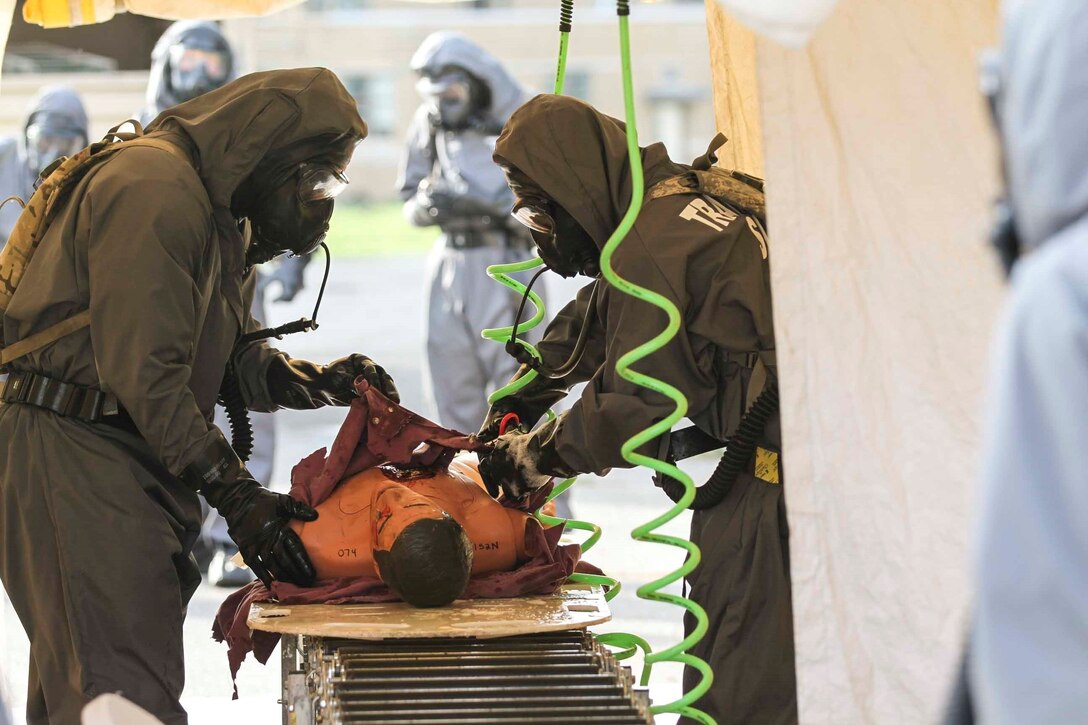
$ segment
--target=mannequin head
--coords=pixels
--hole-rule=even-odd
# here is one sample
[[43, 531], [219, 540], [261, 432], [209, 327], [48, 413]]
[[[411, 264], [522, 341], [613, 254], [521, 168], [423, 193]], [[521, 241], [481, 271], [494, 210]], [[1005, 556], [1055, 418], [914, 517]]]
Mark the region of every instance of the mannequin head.
[[374, 555], [378, 573], [382, 580], [405, 601], [419, 607], [443, 606], [457, 599], [466, 589], [470, 576], [473, 548], [463, 528], [451, 517], [447, 515], [439, 519], [421, 518], [404, 527], [387, 551], [376, 547]]

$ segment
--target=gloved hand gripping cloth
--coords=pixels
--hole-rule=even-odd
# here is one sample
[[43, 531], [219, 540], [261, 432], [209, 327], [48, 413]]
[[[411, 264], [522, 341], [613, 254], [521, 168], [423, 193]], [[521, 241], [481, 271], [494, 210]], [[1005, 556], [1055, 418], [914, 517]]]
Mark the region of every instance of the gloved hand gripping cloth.
[[[436, 425], [384, 397], [378, 390], [361, 378], [355, 382], [360, 397], [354, 401], [330, 451], [321, 449], [302, 460], [292, 471], [291, 497], [312, 507], [320, 506], [346, 478], [384, 463], [407, 469], [444, 469], [458, 451], [480, 451], [485, 445], [477, 439]], [[280, 638], [277, 634], [249, 630], [247, 620], [252, 603], [273, 600], [283, 604], [329, 603], [340, 604], [391, 601], [399, 599], [379, 577], [351, 577], [316, 581], [315, 586], [307, 588], [274, 581], [270, 590], [258, 581], [234, 592], [222, 603], [213, 625], [213, 638], [229, 643], [228, 658], [233, 678], [250, 650], [261, 663], [267, 662]], [[463, 598], [500, 598], [552, 592], [575, 571], [599, 573], [597, 569], [580, 560], [579, 545], [559, 545], [562, 526], [545, 529], [533, 522], [526, 529], [525, 546], [528, 559], [512, 571], [496, 571], [472, 576]], [[550, 484], [521, 501], [503, 501], [503, 505], [525, 511], [539, 509], [550, 491]]]
[[[521, 388], [516, 392], [496, 400], [491, 406], [478, 434], [479, 439], [488, 441], [498, 437], [501, 421], [510, 413], [515, 413], [519, 420], [519, 426], [529, 431], [537, 423], [554, 404], [566, 397], [569, 386], [564, 380], [556, 380], [538, 375], [527, 385]], [[509, 385], [523, 378], [532, 368], [523, 364], [511, 380]]]
[[576, 471], [563, 461], [556, 450], [555, 436], [566, 416], [565, 412], [528, 433], [514, 432], [498, 437], [487, 454], [481, 456], [480, 473], [485, 485], [493, 496], [497, 496], [500, 488], [507, 499], [517, 500], [544, 488], [554, 479], [566, 479], [579, 475]]
[[297, 534], [287, 524], [294, 519], [313, 521], [318, 514], [300, 500], [267, 490], [252, 477], [221, 432], [215, 430], [216, 434], [197, 458], [186, 466], [180, 477], [189, 487], [203, 495], [208, 504], [217, 510], [227, 522], [229, 534], [238, 546], [247, 564], [262, 581], [270, 584], [274, 580], [311, 584], [314, 578], [314, 569]]

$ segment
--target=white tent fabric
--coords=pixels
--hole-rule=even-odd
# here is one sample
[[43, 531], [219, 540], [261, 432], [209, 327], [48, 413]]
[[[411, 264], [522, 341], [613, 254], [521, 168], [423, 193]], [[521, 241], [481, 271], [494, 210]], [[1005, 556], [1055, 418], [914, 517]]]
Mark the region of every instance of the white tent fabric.
[[719, 0], [722, 6], [738, 21], [754, 31], [786, 46], [799, 47], [807, 43], [812, 34], [832, 13], [839, 0]]
[[723, 168], [739, 169], [760, 177], [764, 176], [763, 140], [761, 130], [762, 123], [759, 108], [759, 93], [756, 66], [756, 39], [753, 33], [730, 18], [716, 0], [706, 0], [708, 35], [714, 93], [714, 103], [717, 128], [728, 137], [728, 142], [718, 153], [719, 163]]
[[[976, 52], [994, 42], [997, 4], [991, 0], [884, 0], [844, 0], [803, 52], [757, 39], [758, 104], [742, 101], [753, 94], [722, 85], [725, 70], [716, 73], [716, 95], [730, 107], [718, 114], [727, 134], [738, 136], [732, 121], [760, 116], [758, 124], [743, 121], [739, 128], [760, 128], [768, 187], [776, 329], [780, 368], [801, 723], [933, 723], [945, 697], [961, 644], [967, 604], [966, 559], [968, 508], [976, 467], [986, 355], [1001, 288], [996, 261], [986, 247], [987, 203], [995, 191], [997, 166], [991, 129], [977, 87]], [[710, 34], [741, 32], [711, 16]]]

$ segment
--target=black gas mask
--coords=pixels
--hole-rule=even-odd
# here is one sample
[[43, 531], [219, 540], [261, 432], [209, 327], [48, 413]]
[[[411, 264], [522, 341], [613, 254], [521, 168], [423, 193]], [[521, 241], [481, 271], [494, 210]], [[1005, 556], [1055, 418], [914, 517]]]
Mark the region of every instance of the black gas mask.
[[517, 169], [503, 166], [503, 170], [508, 184], [516, 199], [512, 213], [515, 218], [529, 230], [539, 255], [549, 269], [566, 278], [574, 277], [579, 274], [594, 278], [600, 275], [600, 251], [593, 239], [568, 211], [553, 201], [536, 184]]
[[[505, 347], [507, 353], [545, 378], [562, 379], [575, 370], [580, 363], [588, 341], [588, 336], [596, 318], [596, 305], [600, 283], [600, 251], [592, 238], [566, 209], [552, 201], [530, 180], [515, 168], [503, 167], [507, 182], [516, 197], [512, 215], [529, 230], [539, 255], [545, 266], [535, 275], [527, 286], [515, 316], [510, 338]], [[595, 279], [584, 319], [574, 346], [566, 361], [555, 367], [546, 366], [538, 357], [530, 353], [518, 340], [518, 331], [532, 287], [544, 272], [549, 269], [567, 278], [581, 274]]]
[[59, 158], [71, 156], [88, 144], [86, 130], [81, 127], [75, 119], [66, 114], [47, 111], [34, 113], [25, 131], [27, 158], [27, 165], [32, 175], [37, 176]]
[[529, 229], [539, 255], [549, 269], [566, 278], [570, 278], [580, 274], [594, 279], [600, 275], [600, 251], [593, 240], [578, 222], [562, 207], [544, 198], [519, 198], [513, 210], [514, 217]]
[[448, 68], [435, 73], [425, 73], [418, 82], [416, 88], [424, 100], [431, 108], [431, 115], [440, 127], [449, 130], [460, 130], [468, 127], [474, 113], [484, 105], [481, 84], [466, 71], [456, 68]]
[[168, 50], [168, 78], [175, 102], [179, 103], [190, 100], [224, 85], [230, 78], [232, 70], [232, 60], [230, 50], [219, 35], [207, 28], [194, 28]]
[[251, 226], [251, 240], [246, 252], [246, 262], [248, 267], [267, 262], [283, 254], [303, 256], [312, 252], [323, 242], [327, 234], [336, 196], [346, 188], [349, 179], [330, 163], [319, 161], [308, 161], [289, 166], [271, 180], [248, 214]]

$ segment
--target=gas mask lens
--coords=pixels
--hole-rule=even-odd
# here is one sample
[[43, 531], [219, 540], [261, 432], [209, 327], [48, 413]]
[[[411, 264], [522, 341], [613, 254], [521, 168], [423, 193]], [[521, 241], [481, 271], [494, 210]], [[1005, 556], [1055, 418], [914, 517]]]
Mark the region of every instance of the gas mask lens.
[[473, 109], [471, 82], [467, 74], [461, 71], [454, 70], [436, 75], [424, 75], [417, 84], [417, 90], [425, 101], [430, 105], [444, 127], [449, 128], [460, 128], [466, 124]]
[[266, 262], [281, 254], [288, 253], [297, 256], [305, 256], [315, 250], [326, 237], [334, 207], [334, 197], [341, 193], [348, 183], [347, 177], [325, 162], [306, 162], [288, 167], [268, 185], [258, 206], [249, 216], [253, 229], [253, 239], [247, 252], [247, 262], [250, 266]]
[[543, 235], [548, 236], [554, 235], [555, 224], [551, 214], [541, 206], [536, 206], [526, 203], [518, 203], [513, 212], [513, 217], [533, 232]]
[[300, 171], [300, 179], [298, 189], [299, 200], [305, 203], [310, 203], [323, 200], [331, 200], [340, 195], [346, 188], [349, 182], [348, 178], [342, 173], [330, 167], [312, 164], [302, 164]]
[[536, 247], [536, 253], [547, 263], [555, 261], [550, 253], [554, 247], [555, 233], [555, 223], [550, 213], [542, 206], [537, 206], [526, 203], [518, 203], [513, 212], [514, 218], [529, 229], [531, 236]]
[[439, 112], [445, 115], [453, 114], [460, 117], [470, 106], [470, 90], [467, 82], [458, 81], [449, 85], [437, 95], [436, 99]]
[[26, 132], [28, 163], [33, 173], [39, 174], [55, 161], [60, 158], [70, 156], [84, 147], [85, 139], [81, 132], [73, 129], [62, 128], [50, 123], [33, 123], [28, 127]]
[[169, 57], [170, 81], [176, 101], [183, 102], [211, 91], [225, 84], [229, 77], [231, 66], [230, 56], [221, 50], [186, 46], [180, 43], [171, 47]]
[[222, 51], [188, 47], [182, 44], [176, 44], [170, 50], [171, 68], [183, 74], [196, 73], [203, 75], [208, 79], [212, 81], [224, 82], [229, 72], [229, 64], [225, 55]]
[[467, 81], [458, 80], [447, 84], [434, 97], [440, 105], [445, 104], [450, 105], [463, 104], [467, 104], [469, 100], [470, 94], [469, 86]]

